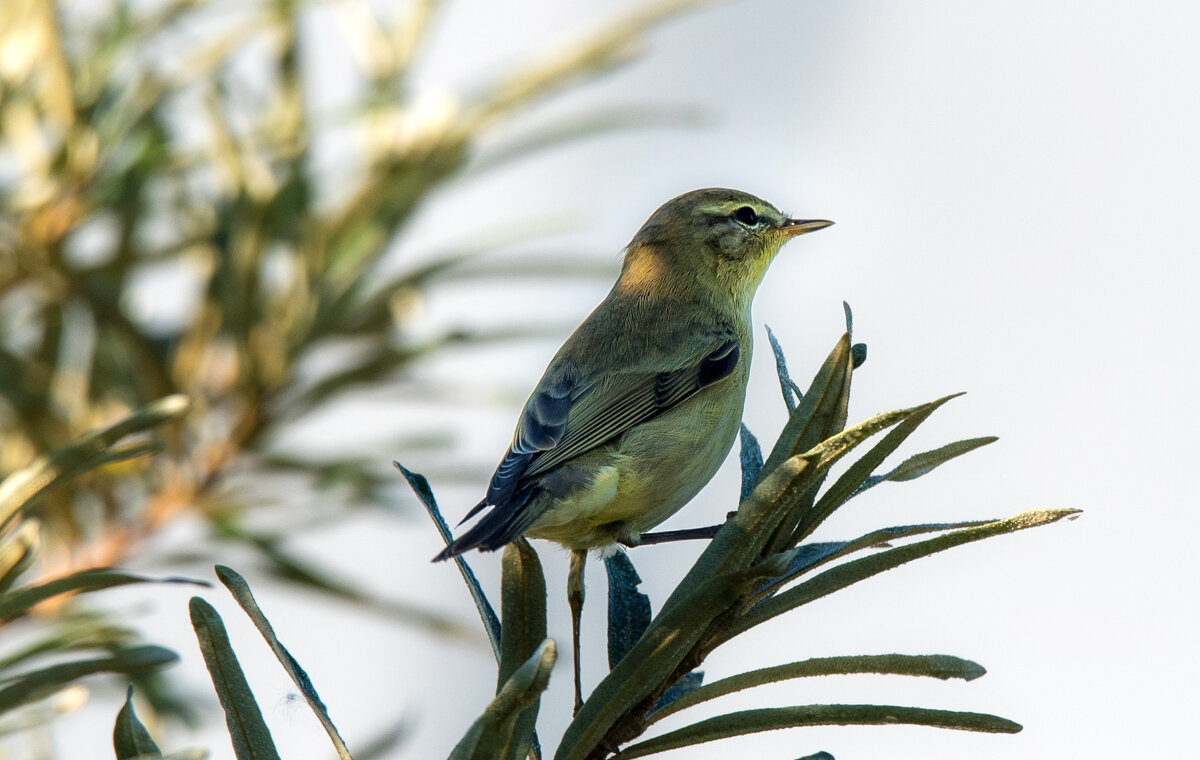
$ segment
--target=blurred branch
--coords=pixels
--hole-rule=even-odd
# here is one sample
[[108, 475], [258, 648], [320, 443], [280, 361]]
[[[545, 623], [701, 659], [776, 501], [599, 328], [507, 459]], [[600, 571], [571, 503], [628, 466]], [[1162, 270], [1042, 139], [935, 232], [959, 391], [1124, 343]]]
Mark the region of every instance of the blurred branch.
[[20, 508], [27, 504], [48, 488], [89, 469], [143, 455], [156, 449], [153, 444], [134, 444], [119, 448], [115, 445], [129, 435], [146, 431], [187, 412], [190, 404], [185, 397], [176, 395], [165, 398], [141, 408], [123, 420], [106, 428], [84, 436], [73, 444], [42, 457], [0, 482], [0, 526], [7, 525]]
[[311, 562], [288, 551], [282, 546], [286, 539], [282, 536], [252, 531], [225, 521], [221, 526], [224, 537], [253, 545], [268, 563], [267, 568], [272, 575], [310, 590], [319, 592], [411, 624], [415, 624], [435, 634], [465, 641], [477, 640], [478, 636], [469, 628], [456, 620], [409, 603], [382, 598], [365, 591], [356, 584], [335, 578], [332, 574]]
[[472, 133], [513, 112], [545, 98], [579, 79], [595, 77], [629, 63], [641, 55], [647, 32], [668, 19], [712, 0], [661, 0], [643, 6], [606, 26], [562, 46], [559, 50], [509, 74], [485, 89], [465, 118], [463, 132]]
[[665, 128], [677, 129], [698, 127], [706, 122], [706, 113], [694, 107], [671, 107], [658, 104], [646, 104], [609, 108], [586, 114], [578, 114], [543, 128], [529, 131], [474, 158], [468, 169], [469, 174], [477, 174], [493, 170], [541, 151], [614, 132], [634, 129]]

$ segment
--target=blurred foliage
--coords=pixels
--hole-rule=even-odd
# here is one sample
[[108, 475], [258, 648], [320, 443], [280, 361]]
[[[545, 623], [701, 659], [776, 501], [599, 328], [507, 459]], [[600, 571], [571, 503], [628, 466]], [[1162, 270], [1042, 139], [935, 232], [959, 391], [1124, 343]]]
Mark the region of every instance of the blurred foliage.
[[[39, 549], [39, 520], [30, 514], [39, 497], [87, 473], [119, 463], [130, 462], [161, 448], [162, 441], [148, 438], [152, 430], [177, 422], [190, 408], [183, 396], [171, 396], [144, 406], [109, 427], [89, 433], [15, 471], [0, 484], [0, 623], [11, 636], [13, 623], [25, 635], [18, 644], [9, 637], [0, 658], [0, 733], [15, 732], [50, 722], [61, 713], [77, 708], [87, 697], [77, 680], [98, 673], [114, 673], [135, 681], [164, 708], [173, 707], [154, 675], [179, 659], [175, 653], [160, 646], [142, 644], [137, 633], [102, 613], [84, 611], [65, 604], [72, 597], [115, 587], [152, 582], [197, 583], [183, 578], [157, 579], [113, 569], [85, 569], [38, 583], [27, 583], [24, 577], [35, 562]], [[37, 612], [63, 609], [49, 625], [27, 625]]]
[[[159, 458], [103, 470], [45, 497], [40, 510], [54, 566], [111, 565], [185, 509], [198, 508], [221, 519], [221, 535], [237, 538], [244, 528], [221, 489], [235, 463], [271, 471], [314, 473], [321, 483], [348, 483], [359, 496], [376, 497], [383, 481], [365, 457], [320, 457], [271, 445], [280, 428], [351, 390], [394, 378], [438, 348], [539, 334], [539, 327], [412, 337], [413, 305], [431, 281], [473, 274], [464, 265], [505, 241], [494, 240], [438, 255], [395, 276], [381, 275], [380, 262], [430, 193], [466, 168], [480, 138], [535, 103], [578, 81], [598, 76], [633, 58], [647, 27], [693, 3], [675, 1], [652, 6], [490, 82], [466, 100], [413, 94], [410, 79], [439, 3], [413, 0], [387, 21], [357, 0], [314, 2], [267, 0], [240, 7], [184, 0], [149, 5], [117, 1], [83, 14], [39, 0], [12, 0], [0, 8], [0, 363], [0, 476], [151, 399], [181, 392], [194, 406]], [[361, 98], [349, 114], [318, 113], [304, 69], [311, 62], [317, 12], [321, 34], [342, 35], [360, 69]], [[555, 142], [651, 121], [656, 114], [615, 110], [502, 142], [471, 165], [494, 166]], [[335, 163], [319, 155], [326, 140], [352, 136]], [[489, 276], [531, 271], [519, 261]]]
[[[650, 600], [637, 589], [641, 581], [629, 558], [621, 553], [607, 558], [609, 674], [591, 692], [558, 742], [554, 760], [630, 759], [744, 734], [799, 726], [908, 724], [1007, 734], [1021, 730], [1021, 725], [995, 715], [897, 705], [822, 704], [750, 709], [719, 715], [637, 742], [660, 719], [731, 693], [798, 678], [867, 673], [975, 680], [986, 672], [979, 664], [949, 655], [876, 654], [816, 658], [757, 669], [706, 684], [699, 668], [710, 652], [764, 622], [905, 563], [961, 545], [1074, 517], [1076, 509], [1029, 511], [1010, 518], [884, 527], [853, 540], [813, 542], [808, 538], [831, 514], [857, 495], [881, 483], [910, 481], [996, 438], [971, 438], [910, 456], [891, 469], [880, 471], [882, 464], [934, 411], [955, 396], [879, 415], [846, 428], [852, 372], [866, 360], [866, 346], [851, 342], [852, 319], [846, 306], [847, 329], [805, 392], [790, 378], [780, 343], [769, 333], [789, 418], [765, 463], [758, 442], [746, 427], [742, 432], [743, 489], [740, 505], [724, 524], [709, 531], [679, 531], [711, 535], [710, 543], [653, 618]], [[501, 589], [503, 613], [497, 633], [492, 609], [462, 556], [455, 558], [492, 639], [499, 637], [497, 695], [450, 755], [453, 760], [523, 757], [532, 739], [539, 698], [547, 683], [539, 675], [554, 662], [554, 640], [545, 639], [545, 586], [537, 556], [522, 539], [505, 548]], [[400, 467], [449, 544], [450, 538], [425, 478]], [[834, 464], [880, 433], [882, 437], [829, 484], [825, 482]], [[810, 758], [830, 758], [820, 751]]]
[[[337, 485], [364, 504], [385, 505], [383, 459], [352, 451], [327, 456], [280, 442], [288, 425], [364, 389], [394, 382], [435, 351], [547, 333], [546, 324], [419, 335], [415, 306], [436, 281], [556, 274], [592, 277], [595, 265], [524, 255], [500, 263], [479, 261], [488, 251], [526, 243], [546, 229], [537, 220], [503, 231], [466, 230], [474, 237], [457, 250], [423, 252], [412, 263], [384, 262], [418, 209], [447, 181], [509, 163], [549, 146], [607, 131], [686, 119], [678, 110], [625, 105], [567, 116], [540, 127], [508, 128], [511, 121], [550, 96], [604, 74], [638, 57], [648, 31], [696, 0], [654, 2], [576, 39], [558, 41], [506, 71], [485, 71], [469, 96], [416, 87], [414, 77], [440, 9], [438, 0], [413, 0], [385, 7], [360, 0], [258, 0], [243, 4], [212, 0], [104, 0], [94, 3], [6, 0], [0, 4], [0, 491], [9, 519], [0, 548], [6, 590], [24, 569], [48, 583], [96, 581], [84, 571], [130, 561], [165, 527], [184, 514], [201, 515], [217, 538], [251, 548], [272, 575], [432, 631], [462, 635], [462, 625], [409, 602], [372, 595], [289, 547], [289, 536], [342, 514], [296, 515], [299, 505], [285, 502], [278, 529], [247, 518], [257, 496], [241, 485], [303, 474], [317, 486]], [[108, 634], [127, 644], [132, 633], [62, 604], [57, 590], [38, 611], [67, 615], [39, 647], [61, 653]], [[159, 441], [112, 450], [110, 439], [81, 438], [154, 403], [175, 404]], [[358, 68], [346, 88], [352, 105], [331, 110], [313, 69], [327, 45], [339, 45]], [[449, 446], [449, 436], [407, 430], [388, 453]], [[183, 706], [147, 681], [138, 687], [159, 711]]]

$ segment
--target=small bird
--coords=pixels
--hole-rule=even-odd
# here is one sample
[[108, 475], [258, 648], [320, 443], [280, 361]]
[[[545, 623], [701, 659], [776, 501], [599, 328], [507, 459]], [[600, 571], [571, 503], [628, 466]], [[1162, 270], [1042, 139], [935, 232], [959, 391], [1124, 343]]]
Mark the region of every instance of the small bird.
[[751, 301], [771, 261], [789, 238], [832, 225], [830, 221], [789, 219], [772, 205], [745, 192], [715, 188], [692, 191], [670, 200], [654, 212], [626, 247], [622, 271], [610, 293], [563, 344], [525, 405], [510, 446], [496, 470], [484, 499], [469, 512], [464, 521], [490, 506], [489, 513], [435, 557], [440, 561], [474, 548], [493, 551], [519, 536], [549, 539], [571, 549], [582, 550], [614, 544], [637, 545], [641, 534], [671, 517], [709, 481], [727, 455], [740, 428], [752, 352]]
[[616, 544], [637, 545], [643, 534], [672, 516], [711, 479], [727, 455], [740, 429], [752, 351], [751, 301], [772, 260], [788, 239], [832, 225], [831, 221], [791, 219], [767, 202], [737, 190], [712, 188], [689, 192], [670, 200], [654, 212], [626, 247], [621, 273], [609, 294], [562, 345], [523, 408], [511, 445], [498, 466], [485, 496], [463, 521], [490, 507], [482, 518], [434, 558], [441, 561], [471, 549], [494, 550], [521, 536], [550, 539], [573, 551], [568, 592], [572, 608], [576, 658], [576, 706], [580, 704], [578, 677], [578, 609], [582, 606], [584, 561], [588, 549]]

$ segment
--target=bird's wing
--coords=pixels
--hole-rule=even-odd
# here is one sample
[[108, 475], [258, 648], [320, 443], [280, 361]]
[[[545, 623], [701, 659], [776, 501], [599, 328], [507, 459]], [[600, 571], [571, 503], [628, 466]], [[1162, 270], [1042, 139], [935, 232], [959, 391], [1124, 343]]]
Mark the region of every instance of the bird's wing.
[[609, 368], [603, 378], [590, 378], [585, 375], [548, 372], [525, 406], [511, 446], [498, 467], [481, 506], [503, 504], [523, 482], [606, 443], [640, 423], [667, 411], [705, 387], [732, 374], [739, 360], [740, 350], [736, 336], [722, 332], [705, 336], [671, 369], [640, 366]]
[[531, 506], [540, 491], [536, 476], [604, 444], [639, 424], [671, 409], [700, 390], [732, 374], [740, 361], [740, 345], [732, 330], [713, 330], [700, 335], [663, 335], [663, 340], [671, 345], [672, 364], [663, 366], [659, 351], [641, 351], [636, 358], [619, 361], [619, 355], [609, 355], [603, 373], [592, 373], [569, 362], [553, 363], [524, 407], [513, 441], [492, 478], [485, 498], [468, 513], [463, 522], [489, 506], [494, 508], [435, 557], [440, 561], [477, 547], [488, 551], [499, 548], [529, 528], [542, 514]]

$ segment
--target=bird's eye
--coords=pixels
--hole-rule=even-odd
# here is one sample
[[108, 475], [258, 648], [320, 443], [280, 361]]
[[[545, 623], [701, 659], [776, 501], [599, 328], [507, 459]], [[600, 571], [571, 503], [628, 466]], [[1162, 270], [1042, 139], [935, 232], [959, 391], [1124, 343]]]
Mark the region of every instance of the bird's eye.
[[744, 225], [751, 226], [755, 225], [758, 221], [758, 216], [754, 210], [748, 206], [744, 206], [737, 209], [733, 212], [733, 218], [738, 222]]

